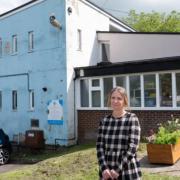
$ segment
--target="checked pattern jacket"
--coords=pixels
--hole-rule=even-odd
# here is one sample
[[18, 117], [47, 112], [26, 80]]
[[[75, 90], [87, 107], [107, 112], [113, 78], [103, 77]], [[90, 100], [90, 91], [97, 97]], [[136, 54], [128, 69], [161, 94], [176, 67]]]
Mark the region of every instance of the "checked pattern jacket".
[[105, 117], [105, 118], [100, 121], [97, 140], [96, 144], [97, 154], [100, 170], [99, 174], [101, 179], [102, 175], [102, 171], [108, 168], [110, 169], [114, 169], [115, 170], [120, 174], [119, 179], [128, 180], [139, 180], [141, 176], [140, 164], [136, 157], [136, 153], [140, 139], [140, 131], [141, 131], [139, 123], [137, 116], [133, 113], [127, 112], [124, 116], [119, 118], [115, 118], [111, 115]]

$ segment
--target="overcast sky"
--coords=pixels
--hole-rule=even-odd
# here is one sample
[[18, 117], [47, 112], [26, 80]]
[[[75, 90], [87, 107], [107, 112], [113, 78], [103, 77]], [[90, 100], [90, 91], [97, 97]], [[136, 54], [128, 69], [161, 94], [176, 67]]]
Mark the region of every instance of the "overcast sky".
[[[138, 12], [150, 12], [153, 10], [159, 12], [164, 12], [168, 13], [172, 11], [173, 10], [180, 12], [180, 0], [89, 0], [104, 8], [110, 12], [111, 13], [119, 17], [127, 15], [127, 12], [129, 12], [129, 10], [134, 9]], [[0, 0], [0, 14], [16, 7], [29, 1], [31, 0]]]

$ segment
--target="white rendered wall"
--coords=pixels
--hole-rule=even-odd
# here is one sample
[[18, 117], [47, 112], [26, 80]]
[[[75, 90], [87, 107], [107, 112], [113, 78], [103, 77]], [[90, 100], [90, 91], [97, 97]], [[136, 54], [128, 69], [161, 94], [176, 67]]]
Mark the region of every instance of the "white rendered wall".
[[165, 57], [180, 56], [180, 34], [150, 34], [127, 33], [98, 33], [98, 40], [101, 41], [109, 41], [110, 43], [110, 61], [114, 63], [114, 62], [131, 61], [148, 59], [159, 58]]
[[[68, 110], [68, 124], [69, 138], [72, 138], [74, 135], [74, 124], [76, 117], [74, 99], [76, 98], [74, 94], [74, 83], [73, 79], [74, 73], [74, 67], [81, 66], [87, 66], [91, 65], [96, 64], [99, 54], [98, 43], [96, 35], [96, 31], [109, 31], [109, 18], [91, 8], [82, 2], [80, 1], [71, 0], [67, 1], [66, 14], [66, 37], [67, 53], [66, 57], [67, 57], [66, 61], [67, 65], [67, 93], [68, 91], [67, 104], [69, 105]], [[82, 50], [77, 50], [77, 30], [81, 28], [82, 34]], [[67, 11], [68, 7], [72, 7], [72, 13], [69, 15]]]

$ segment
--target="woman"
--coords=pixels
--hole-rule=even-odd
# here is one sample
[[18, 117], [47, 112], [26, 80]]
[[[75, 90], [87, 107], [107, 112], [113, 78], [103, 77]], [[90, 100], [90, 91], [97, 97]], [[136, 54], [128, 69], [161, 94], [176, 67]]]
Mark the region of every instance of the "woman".
[[138, 146], [140, 138], [140, 129], [139, 122], [137, 116], [133, 113], [127, 112], [126, 109], [128, 105], [128, 100], [127, 95], [124, 88], [120, 87], [117, 87], [112, 89], [109, 95], [108, 102], [108, 106], [112, 107], [112, 114], [106, 117], [100, 121], [99, 129], [98, 134], [96, 146], [97, 151], [97, 155], [100, 168], [99, 176], [101, 180], [140, 180], [141, 174], [140, 165], [136, 157], [136, 153]]

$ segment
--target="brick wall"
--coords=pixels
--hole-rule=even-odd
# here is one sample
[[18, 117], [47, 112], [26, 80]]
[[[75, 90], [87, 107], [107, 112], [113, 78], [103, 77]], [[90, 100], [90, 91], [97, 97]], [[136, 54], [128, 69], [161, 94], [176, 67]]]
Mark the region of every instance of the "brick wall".
[[[99, 124], [99, 120], [103, 118], [105, 115], [110, 113], [110, 111], [96, 110], [78, 110], [78, 142], [81, 143], [87, 142], [96, 139], [98, 126]], [[157, 129], [157, 124], [160, 123], [164, 122], [171, 119], [171, 114], [173, 114], [175, 118], [176, 117], [180, 117], [180, 111], [161, 111], [157, 110], [159, 111], [131, 111], [134, 112], [138, 116], [140, 123], [142, 132], [141, 133], [142, 136], [148, 135], [147, 134], [150, 129]]]

